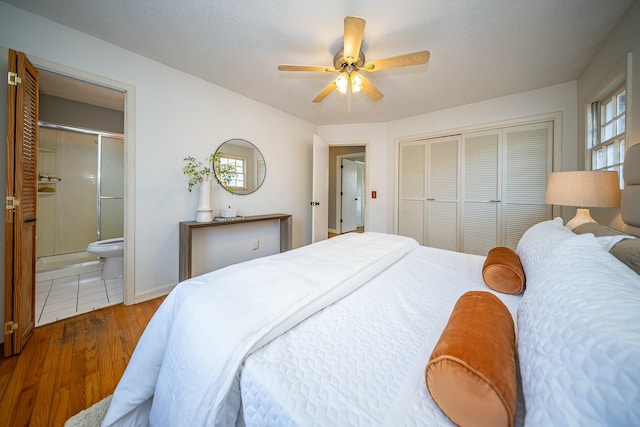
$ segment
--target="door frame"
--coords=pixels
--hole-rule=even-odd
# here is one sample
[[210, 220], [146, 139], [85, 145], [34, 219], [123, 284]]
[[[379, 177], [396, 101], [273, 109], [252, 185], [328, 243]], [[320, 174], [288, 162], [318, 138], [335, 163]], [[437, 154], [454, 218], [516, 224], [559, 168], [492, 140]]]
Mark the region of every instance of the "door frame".
[[125, 173], [124, 180], [125, 184], [124, 193], [124, 235], [125, 239], [124, 286], [124, 305], [131, 305], [135, 303], [135, 172], [135, 86], [95, 74], [90, 73], [34, 56], [29, 56], [32, 63], [36, 68], [51, 72], [93, 84], [106, 87], [123, 92], [125, 97], [124, 114], [124, 169]]
[[[369, 226], [369, 204], [368, 200], [369, 178], [370, 150], [368, 141], [356, 141], [328, 141], [329, 148], [332, 147], [361, 147], [363, 150], [365, 159], [364, 174], [364, 231], [368, 230]], [[339, 166], [340, 164], [338, 159], [336, 174], [336, 184], [339, 187], [340, 183]], [[335, 156], [338, 158], [346, 156], [353, 156], [360, 157], [362, 156], [362, 152]], [[340, 201], [336, 199], [336, 210], [335, 215], [338, 216], [341, 211]], [[339, 219], [339, 216], [336, 222], [336, 230], [339, 234], [341, 230]], [[337, 187], [336, 198], [339, 199], [339, 195], [340, 189]]]
[[[362, 147], [365, 151], [364, 186], [364, 227], [365, 231], [368, 230], [369, 213], [368, 208], [369, 204], [367, 200], [367, 197], [369, 185], [369, 170], [368, 165], [370, 162], [369, 156], [368, 141], [359, 141], [333, 142], [326, 141], [327, 157], [329, 152], [329, 147], [340, 146], [347, 146]], [[312, 200], [314, 195], [313, 192], [315, 191], [313, 188], [320, 179], [318, 171], [312, 170]], [[314, 213], [318, 206], [313, 206], [311, 218], [312, 222], [312, 242], [314, 242], [313, 238], [314, 220]], [[324, 141], [320, 136], [314, 134], [314, 145], [316, 137], [323, 141]], [[314, 155], [312, 149], [312, 164], [315, 164]], [[323, 171], [323, 173], [329, 174], [328, 165], [327, 166], [327, 170]], [[327, 223], [325, 227], [328, 231], [328, 214], [327, 216]], [[328, 178], [327, 180], [326, 189], [328, 195]]]
[[[342, 234], [342, 228], [341, 218], [342, 214], [342, 199], [340, 194], [342, 190], [341, 186], [342, 182], [341, 169], [341, 163], [342, 159], [359, 158], [365, 156], [364, 168], [365, 168], [363, 180], [363, 184], [364, 190], [363, 190], [365, 221], [365, 229], [366, 231], [367, 217], [367, 208], [368, 204], [366, 201], [367, 197], [367, 155], [366, 146], [363, 146], [364, 151], [359, 153], [353, 153], [336, 156], [336, 210], [335, 214], [336, 226], [336, 230], [337, 234]], [[354, 145], [346, 145], [350, 147]]]
[[324, 240], [328, 238], [328, 200], [329, 176], [329, 146], [327, 142], [319, 136], [314, 134], [312, 146], [312, 183], [311, 200], [310, 204], [311, 208], [311, 243], [315, 243]]

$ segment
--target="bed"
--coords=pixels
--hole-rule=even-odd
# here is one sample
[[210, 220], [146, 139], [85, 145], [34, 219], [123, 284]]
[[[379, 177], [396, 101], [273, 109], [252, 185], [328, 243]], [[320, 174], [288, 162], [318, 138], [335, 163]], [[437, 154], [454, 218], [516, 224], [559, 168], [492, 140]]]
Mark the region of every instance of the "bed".
[[[337, 425], [390, 426], [408, 425], [451, 426], [460, 412], [480, 422], [487, 407], [508, 415], [506, 425], [640, 425], [640, 275], [610, 253], [617, 243], [639, 241], [627, 235], [612, 237], [588, 231], [576, 235], [558, 218], [535, 225], [524, 234], [513, 254], [521, 267], [523, 292], [505, 292], [500, 282], [513, 264], [496, 262], [500, 273], [488, 279], [489, 258], [423, 247], [410, 238], [379, 233], [349, 234], [280, 254], [224, 268], [180, 283], [167, 297], [147, 327], [114, 394], [103, 425], [333, 426]], [[450, 333], [470, 296], [487, 302], [489, 309], [467, 316], [464, 330], [475, 330], [479, 335], [459, 341], [465, 355], [447, 358], [450, 365], [441, 371], [432, 369], [455, 337]], [[504, 403], [503, 380], [517, 385], [517, 405]], [[495, 371], [476, 370], [471, 380], [466, 358], [479, 357]], [[491, 396], [451, 403], [451, 398], [469, 392], [481, 387]], [[483, 348], [504, 330], [512, 344]], [[637, 206], [624, 221], [640, 226]], [[626, 157], [640, 157], [640, 146], [630, 149]], [[640, 183], [640, 178], [631, 173], [627, 188]], [[513, 362], [513, 373], [505, 367]]]

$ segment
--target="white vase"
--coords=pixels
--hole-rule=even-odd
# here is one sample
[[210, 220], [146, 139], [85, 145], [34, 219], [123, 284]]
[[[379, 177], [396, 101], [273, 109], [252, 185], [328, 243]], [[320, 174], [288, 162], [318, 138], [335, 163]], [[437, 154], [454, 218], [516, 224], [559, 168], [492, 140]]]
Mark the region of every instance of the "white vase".
[[197, 211], [196, 222], [209, 222], [213, 221], [213, 217], [211, 203], [212, 181], [204, 181], [199, 184], [199, 193]]

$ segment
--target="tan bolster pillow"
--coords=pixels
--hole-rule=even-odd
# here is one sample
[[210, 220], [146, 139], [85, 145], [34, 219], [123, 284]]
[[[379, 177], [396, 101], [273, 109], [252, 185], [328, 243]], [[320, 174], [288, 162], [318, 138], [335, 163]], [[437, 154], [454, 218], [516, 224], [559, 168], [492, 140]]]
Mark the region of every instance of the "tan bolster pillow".
[[495, 247], [489, 251], [483, 266], [482, 275], [485, 282], [490, 288], [499, 292], [510, 294], [519, 294], [525, 289], [525, 274], [519, 256], [512, 250], [506, 247]]
[[433, 351], [425, 370], [426, 385], [430, 395], [446, 415], [455, 423], [461, 426], [512, 426], [516, 412], [517, 390], [515, 350], [515, 333], [512, 317], [505, 305], [494, 295], [489, 292], [479, 291], [471, 291], [464, 294], [455, 305], [452, 314]]

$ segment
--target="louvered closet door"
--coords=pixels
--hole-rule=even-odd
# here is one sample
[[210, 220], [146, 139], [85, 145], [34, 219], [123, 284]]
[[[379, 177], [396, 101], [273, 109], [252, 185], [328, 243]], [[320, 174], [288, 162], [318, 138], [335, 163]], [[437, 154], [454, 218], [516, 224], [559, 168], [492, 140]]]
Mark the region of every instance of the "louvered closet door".
[[551, 206], [544, 203], [548, 175], [552, 169], [552, 156], [553, 130], [552, 121], [534, 124], [510, 127], [504, 129], [503, 133], [505, 142], [505, 188], [503, 194], [504, 215], [505, 213], [503, 245], [515, 249], [519, 240], [524, 232], [533, 225], [552, 217]]
[[498, 245], [500, 238], [501, 205], [500, 192], [501, 155], [500, 151], [502, 134], [501, 130], [490, 130], [463, 135], [463, 163], [462, 170], [463, 178], [462, 229], [462, 252], [480, 255], [486, 255], [490, 249]]
[[426, 212], [425, 208], [426, 190], [426, 146], [424, 141], [420, 141], [413, 143], [404, 143], [400, 145], [399, 150], [400, 177], [399, 182], [399, 206], [398, 231], [400, 235], [411, 237], [415, 239], [424, 246], [425, 224]]
[[460, 143], [460, 136], [454, 136], [428, 140], [428, 172], [427, 181], [428, 185], [427, 206], [426, 246], [457, 251], [458, 227], [459, 220], [458, 215], [459, 193], [458, 168], [458, 155]]

